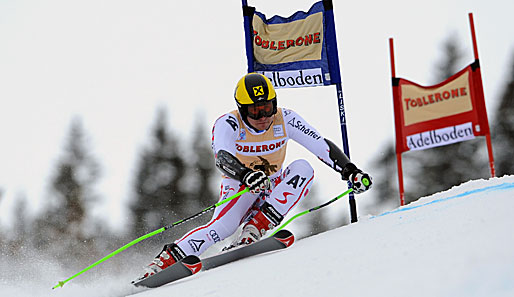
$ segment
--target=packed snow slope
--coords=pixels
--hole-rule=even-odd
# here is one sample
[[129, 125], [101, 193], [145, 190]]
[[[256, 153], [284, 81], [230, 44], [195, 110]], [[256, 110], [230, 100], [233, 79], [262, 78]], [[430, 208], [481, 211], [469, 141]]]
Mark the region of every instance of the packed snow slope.
[[[102, 276], [102, 266], [97, 267], [88, 277], [81, 276], [59, 289], [51, 290], [56, 281], [68, 277], [51, 270], [42, 270], [42, 267], [52, 267], [51, 263], [37, 263], [25, 269], [37, 271], [18, 276], [17, 282], [5, 282], [12, 277], [1, 276], [0, 296], [129, 296], [141, 297], [188, 296], [218, 296], [229, 297], [252, 296], [280, 297], [295, 296], [453, 296], [514, 296], [514, 176], [472, 181], [446, 191], [419, 200], [406, 206], [372, 217], [361, 217], [359, 222], [299, 241], [287, 250], [256, 256], [204, 272], [156, 289], [134, 288], [129, 283], [142, 269], [127, 259], [125, 271]], [[1, 271], [9, 275], [16, 274], [19, 269], [15, 267], [9, 271]]]
[[297, 296], [514, 296], [514, 177], [469, 182], [459, 187], [420, 200], [415, 203], [375, 217], [363, 218], [357, 223], [299, 241], [288, 250], [254, 257], [198, 274], [190, 278], [156, 289], [150, 289], [135, 295], [139, 297], [184, 296]]

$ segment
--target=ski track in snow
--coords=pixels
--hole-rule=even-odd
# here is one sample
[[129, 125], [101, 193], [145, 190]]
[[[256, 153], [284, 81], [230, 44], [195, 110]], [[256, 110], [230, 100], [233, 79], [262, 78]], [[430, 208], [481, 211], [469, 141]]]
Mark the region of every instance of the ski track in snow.
[[[514, 296], [514, 233], [511, 229], [514, 225], [514, 175], [500, 178], [471, 181], [446, 191], [435, 194], [394, 210], [375, 216], [361, 217], [358, 223], [342, 227], [299, 241], [287, 250], [253, 257], [207, 271], [156, 289], [133, 288], [130, 283], [140, 272], [141, 266], [128, 266], [113, 274], [100, 266], [55, 290], [50, 290], [58, 281], [69, 276], [53, 268], [58, 265], [47, 260], [39, 259], [22, 263], [0, 263], [0, 296], [132, 296], [136, 297], [187, 296], [282, 296]], [[32, 251], [27, 259], [38, 253]]]

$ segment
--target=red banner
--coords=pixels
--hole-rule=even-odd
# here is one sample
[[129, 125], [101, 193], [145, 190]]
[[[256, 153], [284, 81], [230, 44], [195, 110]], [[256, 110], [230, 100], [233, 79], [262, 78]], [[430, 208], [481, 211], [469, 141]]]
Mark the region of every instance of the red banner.
[[479, 63], [476, 61], [451, 77], [437, 85], [426, 87], [401, 78], [393, 78], [393, 88], [396, 134], [396, 152], [400, 153], [411, 150], [420, 150], [454, 143], [471, 139], [477, 136], [484, 136], [489, 134], [489, 128], [479, 70]]
[[487, 146], [491, 176], [495, 177], [494, 162], [490, 133], [484, 97], [473, 17], [472, 13], [469, 13], [469, 17], [475, 60], [474, 62], [446, 80], [434, 86], [425, 87], [404, 79], [396, 77], [393, 40], [389, 38], [392, 77], [396, 138], [396, 149], [400, 198], [400, 205], [405, 205], [402, 162], [401, 154], [406, 151], [413, 150], [420, 150], [450, 144], [475, 138], [475, 136], [485, 136]]

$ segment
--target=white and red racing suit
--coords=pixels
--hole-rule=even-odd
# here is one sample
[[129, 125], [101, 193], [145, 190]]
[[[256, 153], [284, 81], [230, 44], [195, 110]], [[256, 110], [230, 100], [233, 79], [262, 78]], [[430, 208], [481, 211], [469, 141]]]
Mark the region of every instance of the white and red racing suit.
[[[314, 179], [314, 170], [306, 160], [296, 160], [283, 169], [283, 164], [286, 154], [287, 142], [291, 139], [303, 146], [325, 163], [342, 174], [345, 165], [352, 163], [330, 142], [324, 139], [319, 132], [294, 111], [279, 107], [271, 125], [266, 131], [257, 132], [247, 126], [242, 120], [237, 109], [218, 118], [214, 125], [212, 133], [212, 146], [215, 156], [221, 150], [225, 150], [234, 156], [249, 169], [263, 171], [271, 180], [271, 190], [265, 193], [258, 194], [246, 193], [228, 202], [217, 207], [210, 222], [191, 231], [175, 242], [187, 255], [199, 255], [212, 245], [228, 237], [237, 231], [238, 227], [253, 215], [264, 202], [268, 202], [283, 216], [293, 209], [308, 193]], [[245, 188], [240, 181], [224, 175], [221, 184], [220, 201], [235, 194]], [[331, 150], [338, 150], [339, 154], [335, 157]]]

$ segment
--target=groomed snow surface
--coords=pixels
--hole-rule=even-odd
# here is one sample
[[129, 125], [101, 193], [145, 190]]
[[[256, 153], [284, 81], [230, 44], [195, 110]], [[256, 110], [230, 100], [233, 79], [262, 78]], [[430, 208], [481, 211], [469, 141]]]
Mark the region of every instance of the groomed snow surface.
[[[34, 281], [30, 277], [13, 279], [2, 264], [0, 287], [0, 296], [149, 296], [153, 297], [170, 296], [267, 296], [296, 296], [456, 296], [514, 296], [514, 176], [472, 181], [446, 191], [419, 200], [406, 206], [372, 217], [361, 217], [359, 222], [299, 241], [287, 250], [253, 257], [205, 272], [156, 289], [133, 288], [129, 283], [142, 269], [128, 265], [122, 273], [93, 280], [81, 276], [55, 291], [50, 289], [57, 281], [69, 277], [51, 269], [45, 272], [44, 267], [52, 267], [52, 263], [35, 263], [41, 265], [37, 269], [46, 275]], [[101, 265], [93, 269], [102, 271]]]

